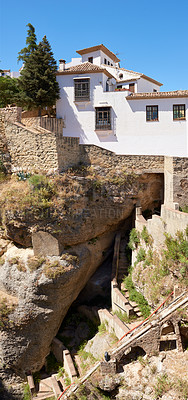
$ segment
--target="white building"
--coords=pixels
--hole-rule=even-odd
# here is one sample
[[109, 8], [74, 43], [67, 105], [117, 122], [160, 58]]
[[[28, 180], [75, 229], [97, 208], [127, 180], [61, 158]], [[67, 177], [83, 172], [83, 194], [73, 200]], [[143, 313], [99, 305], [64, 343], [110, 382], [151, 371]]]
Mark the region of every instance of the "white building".
[[65, 120], [64, 136], [80, 137], [80, 143], [97, 145], [120, 154], [168, 155], [186, 157], [188, 153], [188, 127], [186, 116], [188, 105], [188, 90], [167, 92], [160, 92], [161, 83], [141, 73], [130, 71], [119, 66], [119, 59], [102, 44], [76, 52], [83, 58], [74, 58], [68, 65], [61, 59], [57, 78], [60, 88], [60, 98], [57, 102], [57, 117]]
[[5, 77], [18, 78], [20, 75], [20, 70], [18, 71], [11, 71], [10, 69], [8, 70], [0, 70], [0, 76]]

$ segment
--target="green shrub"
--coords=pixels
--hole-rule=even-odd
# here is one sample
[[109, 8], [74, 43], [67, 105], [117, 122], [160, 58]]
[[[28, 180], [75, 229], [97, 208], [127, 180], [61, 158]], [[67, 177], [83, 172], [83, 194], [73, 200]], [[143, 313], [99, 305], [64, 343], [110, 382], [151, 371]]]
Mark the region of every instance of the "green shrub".
[[129, 241], [128, 246], [131, 250], [135, 250], [138, 246], [140, 243], [140, 233], [134, 228], [133, 228], [130, 233]]
[[141, 237], [144, 241], [146, 245], [151, 245], [153, 243], [153, 239], [152, 237], [148, 232], [146, 226], [144, 226], [142, 231], [141, 233]]
[[27, 385], [26, 383], [23, 387], [23, 400], [31, 400], [32, 398], [29, 386], [28, 382]]
[[180, 210], [181, 211], [187, 213], [188, 213], [188, 205], [185, 205], [179, 208]]
[[108, 322], [106, 321], [102, 323], [98, 326], [98, 331], [100, 334], [101, 335], [107, 332]]
[[150, 315], [150, 306], [149, 306], [147, 301], [141, 293], [137, 292], [132, 281], [132, 278], [131, 273], [126, 277], [124, 279], [124, 284], [127, 289], [129, 293], [129, 297], [131, 301], [135, 301], [137, 303], [140, 310], [143, 316], [146, 318]]
[[146, 258], [146, 251], [142, 248], [140, 248], [137, 254], [137, 263], [145, 260]]

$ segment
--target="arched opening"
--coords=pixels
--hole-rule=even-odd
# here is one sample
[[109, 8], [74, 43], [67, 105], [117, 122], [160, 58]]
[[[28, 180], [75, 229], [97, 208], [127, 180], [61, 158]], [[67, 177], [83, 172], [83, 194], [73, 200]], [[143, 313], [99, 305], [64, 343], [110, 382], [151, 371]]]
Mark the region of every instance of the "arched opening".
[[161, 328], [161, 336], [167, 335], [169, 334], [173, 334], [175, 333], [174, 326], [171, 321], [167, 321], [169, 322], [164, 323]]
[[143, 348], [142, 348], [139, 346], [134, 346], [136, 347], [131, 347], [131, 349], [127, 355], [125, 351], [125, 353], [119, 361], [117, 367], [118, 372], [123, 372], [123, 366], [132, 362], [132, 361], [136, 361], [139, 357], [143, 357], [147, 354], [146, 353]]

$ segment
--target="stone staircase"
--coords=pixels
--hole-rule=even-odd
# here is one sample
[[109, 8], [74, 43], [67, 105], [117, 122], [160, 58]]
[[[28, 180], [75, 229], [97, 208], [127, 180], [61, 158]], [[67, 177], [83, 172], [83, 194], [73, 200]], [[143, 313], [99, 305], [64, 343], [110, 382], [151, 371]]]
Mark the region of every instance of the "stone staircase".
[[123, 292], [124, 297], [126, 298], [128, 303], [132, 308], [134, 312], [134, 313], [137, 317], [141, 317], [142, 315], [142, 313], [141, 313], [137, 303], [133, 301], [132, 302], [129, 298], [129, 293], [125, 286], [123, 282], [122, 282], [120, 287]]
[[63, 381], [62, 378], [60, 378], [58, 379], [56, 374], [55, 374], [51, 376], [43, 379], [39, 382], [39, 385], [38, 390], [36, 395], [35, 393], [32, 397], [33, 400], [42, 400], [55, 399], [61, 394], [64, 387]]
[[127, 239], [126, 237], [122, 237], [121, 239], [119, 251], [119, 258], [118, 271], [118, 275], [117, 280], [119, 285], [121, 281], [122, 281], [125, 275], [127, 275], [128, 271], [129, 262], [127, 258], [125, 250], [126, 250], [127, 243]]
[[117, 282], [120, 289], [120, 290], [124, 292], [123, 294], [125, 299], [125, 302], [127, 310], [127, 315], [134, 315], [137, 317], [141, 317], [142, 315], [139, 308], [137, 303], [129, 299], [129, 295], [128, 291], [125, 287], [123, 281], [124, 276], [128, 274], [128, 268], [130, 264], [126, 254], [126, 248], [128, 241], [128, 237], [123, 235], [121, 235], [120, 246], [119, 244], [118, 267], [116, 273]]

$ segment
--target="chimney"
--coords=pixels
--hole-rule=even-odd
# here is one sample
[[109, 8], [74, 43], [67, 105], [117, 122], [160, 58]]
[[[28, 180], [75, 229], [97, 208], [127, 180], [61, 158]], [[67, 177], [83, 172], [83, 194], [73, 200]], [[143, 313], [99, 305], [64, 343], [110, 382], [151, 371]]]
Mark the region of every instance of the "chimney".
[[59, 71], [65, 71], [65, 65], [66, 61], [62, 59], [60, 59], [59, 62]]

